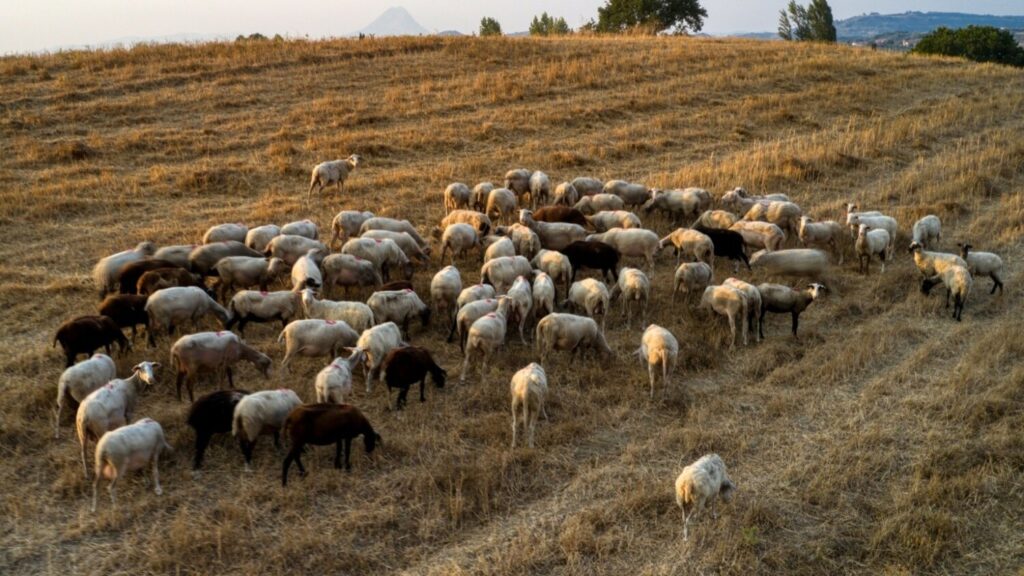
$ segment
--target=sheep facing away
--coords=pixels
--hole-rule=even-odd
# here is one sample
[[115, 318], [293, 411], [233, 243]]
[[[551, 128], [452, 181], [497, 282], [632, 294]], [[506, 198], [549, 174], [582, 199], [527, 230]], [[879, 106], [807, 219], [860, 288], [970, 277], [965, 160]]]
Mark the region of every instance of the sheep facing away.
[[747, 334], [747, 324], [744, 320], [748, 317], [749, 305], [746, 295], [739, 289], [725, 285], [708, 286], [703, 293], [699, 307], [703, 309], [710, 309], [716, 313], [727, 317], [730, 325], [731, 337], [730, 349], [735, 349], [736, 337], [736, 325], [738, 317], [742, 335], [742, 341], [744, 346], [748, 345]]
[[654, 398], [656, 375], [656, 369], [661, 368], [663, 386], [662, 393], [663, 398], [670, 384], [669, 374], [674, 371], [678, 356], [679, 348], [678, 341], [671, 332], [653, 323], [644, 332], [641, 341], [641, 345], [636, 352], [642, 362], [647, 364], [650, 382], [650, 399]]
[[344, 403], [346, 397], [352, 393], [352, 377], [354, 370], [365, 358], [364, 352], [356, 347], [348, 358], [338, 357], [316, 375], [314, 386], [317, 403], [332, 403], [339, 404]]
[[707, 454], [683, 469], [675, 481], [675, 497], [682, 514], [684, 541], [688, 539], [688, 526], [691, 519], [706, 506], [710, 504], [712, 517], [716, 519], [715, 504], [719, 496], [726, 502], [731, 501], [736, 485], [729, 479], [725, 464], [717, 454]]
[[970, 272], [966, 267], [955, 265], [946, 268], [938, 274], [922, 280], [921, 292], [928, 295], [933, 287], [939, 283], [946, 285], [946, 302], [945, 306], [948, 310], [951, 295], [953, 297], [954, 305], [953, 318], [960, 322], [963, 309], [972, 287], [973, 281]]
[[132, 471], [151, 465], [155, 495], [163, 494], [159, 479], [158, 463], [161, 452], [173, 450], [167, 443], [162, 428], [159, 423], [148, 417], [137, 422], [106, 432], [98, 442], [95, 455], [95, 476], [92, 493], [92, 512], [96, 512], [98, 487], [101, 477], [108, 478], [110, 482], [108, 489], [112, 505], [116, 504], [115, 497], [115, 488], [117, 480]]
[[314, 190], [319, 194], [325, 186], [332, 184], [336, 184], [338, 193], [342, 192], [343, 186], [345, 181], [351, 172], [355, 170], [361, 162], [361, 158], [354, 154], [345, 159], [339, 159], [320, 163], [312, 169], [310, 185], [307, 194], [307, 200], [311, 198]]
[[77, 404], [95, 390], [116, 378], [116, 367], [114, 362], [109, 356], [102, 354], [95, 354], [90, 358], [65, 369], [58, 380], [56, 407], [54, 413], [54, 439], [59, 438], [59, 427], [61, 412], [65, 399]]
[[647, 276], [641, 271], [634, 268], [624, 267], [620, 272], [618, 281], [612, 288], [609, 302], [613, 302], [622, 297], [622, 315], [626, 318], [627, 327], [631, 326], [632, 316], [627, 313], [631, 303], [635, 302], [641, 313], [641, 326], [646, 325], [646, 316], [648, 303], [650, 298], [651, 284]]
[[256, 441], [260, 435], [273, 434], [275, 446], [280, 447], [280, 432], [289, 413], [303, 403], [295, 392], [289, 389], [280, 389], [255, 392], [244, 396], [235, 406], [232, 422], [232, 435], [238, 438], [245, 462], [245, 471], [251, 471], [252, 457]]
[[510, 383], [511, 399], [512, 435], [511, 448], [515, 448], [517, 437], [518, 414], [521, 408], [522, 415], [521, 419], [528, 446], [533, 449], [535, 432], [538, 416], [542, 414], [545, 420], [549, 419], [544, 405], [548, 390], [548, 385], [546, 372], [540, 364], [534, 362], [517, 371], [513, 376]]

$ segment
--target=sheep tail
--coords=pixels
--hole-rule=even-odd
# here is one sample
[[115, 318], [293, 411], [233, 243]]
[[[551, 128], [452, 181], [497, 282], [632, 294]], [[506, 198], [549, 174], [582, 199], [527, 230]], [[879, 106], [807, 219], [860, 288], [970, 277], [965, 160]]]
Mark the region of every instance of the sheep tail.
[[242, 419], [242, 415], [236, 411], [233, 417], [232, 424], [232, 435], [238, 438], [240, 431], [244, 431], [244, 424]]
[[285, 335], [287, 327], [285, 329], [281, 331], [277, 340], [278, 344], [283, 343], [285, 339]]

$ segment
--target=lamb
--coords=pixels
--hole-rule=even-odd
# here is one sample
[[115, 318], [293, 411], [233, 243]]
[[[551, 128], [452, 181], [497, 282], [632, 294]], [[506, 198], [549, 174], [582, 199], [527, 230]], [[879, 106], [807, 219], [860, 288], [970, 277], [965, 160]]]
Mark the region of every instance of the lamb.
[[750, 332], [753, 333], [755, 342], [760, 342], [763, 338], [763, 330], [760, 325], [760, 321], [762, 305], [762, 297], [756, 286], [736, 278], [730, 277], [723, 282], [723, 285], [729, 286], [737, 289], [743, 292], [746, 297], [748, 308], [746, 317]]
[[881, 273], [885, 273], [885, 267], [886, 255], [890, 241], [889, 233], [883, 229], [874, 229], [866, 224], [860, 224], [859, 231], [855, 244], [855, 250], [858, 257], [859, 265], [859, 269], [862, 274], [869, 274], [870, 261], [873, 256], [877, 255], [881, 263]]
[[548, 391], [547, 375], [543, 367], [535, 361], [517, 371], [512, 377], [510, 386], [511, 398], [512, 433], [511, 449], [516, 446], [518, 413], [521, 408], [522, 416], [522, 423], [529, 447], [533, 449], [535, 432], [538, 417], [541, 413], [548, 420], [545, 405], [545, 401]]
[[314, 240], [319, 240], [319, 229], [315, 222], [308, 219], [295, 221], [285, 224], [280, 230], [280, 235], [296, 235], [305, 237]]
[[941, 221], [936, 215], [926, 215], [914, 223], [912, 230], [912, 241], [920, 243], [926, 249], [931, 249], [937, 247], [938, 243], [941, 239]]
[[332, 248], [339, 239], [343, 242], [352, 237], [360, 236], [360, 229], [363, 223], [374, 217], [374, 213], [367, 211], [360, 211], [346, 210], [340, 212], [333, 218], [331, 226], [332, 230], [332, 235], [329, 244]]
[[610, 302], [614, 302], [621, 297], [622, 301], [622, 314], [627, 320], [627, 327], [631, 327], [631, 317], [627, 313], [631, 302], [636, 302], [641, 311], [641, 325], [646, 325], [646, 313], [650, 295], [651, 285], [647, 276], [640, 270], [633, 268], [625, 267], [620, 272], [617, 283], [612, 287], [610, 295]]
[[521, 342], [525, 345], [524, 329], [532, 308], [533, 301], [532, 292], [530, 281], [522, 276], [518, 276], [507, 293], [510, 303], [508, 321], [518, 321]]
[[516, 196], [511, 190], [504, 188], [494, 190], [489, 194], [485, 214], [494, 221], [499, 219], [506, 224], [513, 220], [513, 216], [517, 206], [516, 201]]
[[602, 278], [611, 277], [612, 281], [617, 281], [617, 271], [620, 255], [617, 249], [603, 242], [595, 241], [576, 241], [567, 246], [561, 251], [569, 259], [573, 274], [569, 281], [575, 281], [575, 276], [579, 270], [586, 268], [602, 270]]
[[935, 285], [941, 282], [946, 286], [946, 308], [948, 309], [951, 294], [954, 300], [953, 318], [960, 322], [963, 309], [972, 287], [973, 280], [969, 268], [958, 265], [953, 265], [947, 267], [937, 274], [922, 280], [921, 292], [927, 295]]
[[371, 393], [372, 385], [372, 380], [378, 377], [380, 368], [388, 354], [394, 349], [408, 345], [402, 339], [402, 335], [397, 325], [393, 322], [385, 322], [362, 332], [355, 346], [365, 354], [364, 375], [367, 394]]
[[676, 295], [680, 292], [687, 296], [691, 293], [702, 293], [711, 283], [713, 274], [713, 270], [711, 266], [704, 262], [694, 262], [690, 263], [683, 263], [677, 267], [674, 277], [673, 293], [672, 300], [674, 305], [676, 299]]
[[276, 320], [281, 322], [282, 329], [292, 320], [300, 315], [299, 295], [289, 290], [267, 292], [243, 290], [235, 294], [230, 302], [228, 307], [231, 317], [225, 327], [228, 331], [237, 323], [240, 335], [244, 336], [245, 326], [250, 322], [264, 323]]
[[480, 182], [472, 189], [472, 210], [479, 212], [483, 212], [486, 208], [489, 195], [496, 187], [492, 182]]
[[[188, 267], [191, 271], [204, 277], [217, 273], [215, 267], [222, 258], [234, 256], [262, 257], [264, 254], [251, 249], [240, 242], [234, 241], [227, 241], [198, 246], [190, 252], [188, 259]], [[289, 261], [289, 265], [293, 262]]]
[[827, 274], [830, 266], [828, 256], [825, 252], [815, 249], [786, 249], [773, 252], [759, 251], [751, 255], [750, 262], [751, 267], [755, 269], [764, 269], [770, 274], [801, 277], [818, 278], [824, 278]]
[[496, 311], [488, 313], [474, 321], [469, 330], [464, 350], [464, 361], [460, 377], [460, 383], [464, 383], [468, 372], [471, 360], [475, 354], [481, 356], [480, 369], [480, 375], [482, 379], [484, 367], [491, 365], [491, 360], [495, 351], [504, 345], [507, 323], [507, 318], [512, 302], [509, 298], [500, 298]]
[[703, 309], [708, 309], [728, 318], [731, 334], [730, 350], [735, 350], [736, 332], [736, 321], [738, 316], [744, 346], [748, 345], [747, 336], [747, 323], [742, 320], [749, 317], [749, 303], [743, 291], [727, 285], [707, 286], [704, 292], [699, 307]]
[[653, 401], [655, 387], [656, 369], [660, 367], [662, 373], [663, 389], [662, 394], [663, 398], [670, 385], [669, 374], [674, 371], [678, 356], [679, 348], [678, 341], [670, 331], [655, 324], [651, 324], [643, 333], [640, 347], [636, 352], [642, 362], [647, 364], [650, 381], [650, 397]]
[[559, 206], [545, 206], [540, 208], [533, 213], [534, 219], [539, 222], [557, 223], [559, 222], [576, 224], [585, 227], [589, 224], [588, 220], [585, 214], [575, 208], [568, 206]]
[[166, 326], [167, 334], [172, 335], [176, 326], [190, 320], [194, 328], [198, 330], [198, 322], [201, 317], [208, 314], [214, 315], [225, 327], [230, 320], [231, 314], [201, 289], [196, 287], [172, 287], [160, 290], [149, 296], [144, 309], [149, 316], [149, 324], [147, 328], [147, 335], [151, 346], [155, 346], [155, 335]]
[[535, 318], [539, 319], [549, 314], [554, 312], [554, 303], [556, 296], [556, 291], [554, 283], [550, 276], [542, 271], [535, 274], [532, 287], [533, 303], [533, 307]]
[[307, 474], [300, 458], [306, 444], [323, 445], [336, 444], [334, 468], [341, 468], [343, 447], [345, 470], [351, 470], [350, 457], [352, 440], [362, 434], [367, 455], [372, 454], [377, 443], [383, 444], [381, 437], [374, 430], [364, 415], [356, 407], [345, 404], [315, 404], [299, 406], [288, 415], [284, 427], [290, 436], [291, 448], [284, 460], [282, 472], [282, 486], [286, 486], [288, 472], [293, 461], [297, 464], [301, 475]]
[[562, 282], [567, 293], [573, 277], [573, 268], [568, 257], [560, 252], [552, 250], [542, 250], [531, 260], [531, 265], [535, 268], [547, 274], [553, 282]]
[[134, 249], [125, 251], [103, 258], [97, 262], [93, 269], [92, 274], [100, 299], [115, 290], [118, 277], [122, 269], [130, 263], [151, 257], [157, 251], [154, 243], [147, 241], [138, 244]]
[[702, 213], [690, 228], [697, 229], [712, 229], [727, 230], [733, 226], [739, 219], [734, 213], [721, 210], [710, 210]]
[[571, 351], [573, 356], [581, 354], [588, 349], [596, 350], [600, 354], [606, 357], [612, 356], [612, 352], [596, 322], [592, 318], [564, 313], [553, 313], [546, 316], [538, 322], [535, 332], [535, 342], [537, 352], [541, 359], [541, 365], [546, 364], [550, 353], [554, 351]]
[[725, 503], [731, 501], [736, 486], [728, 477], [725, 464], [717, 454], [707, 454], [685, 468], [676, 479], [675, 486], [676, 501], [682, 512], [684, 542], [688, 537], [688, 525], [691, 519], [708, 504], [710, 504], [712, 517], [716, 519], [715, 504], [719, 495]]
[[182, 286], [193, 286], [201, 288], [208, 293], [211, 297], [215, 295], [206, 285], [202, 276], [189, 272], [186, 268], [161, 268], [145, 272], [138, 280], [136, 286], [136, 293], [143, 296], [147, 296], [163, 288]]
[[833, 252], [838, 255], [838, 264], [842, 265], [844, 261], [844, 253], [839, 244], [842, 233], [842, 227], [838, 222], [831, 220], [816, 222], [808, 216], [802, 216], [800, 220], [799, 239], [802, 246], [809, 247], [824, 245], [830, 246]]
[[756, 204], [744, 215], [743, 220], [752, 221], [762, 220], [775, 224], [792, 237], [797, 237], [799, 232], [799, 220], [803, 212], [797, 204], [790, 202], [773, 201], [766, 204]]
[[184, 336], [177, 340], [170, 350], [171, 366], [176, 374], [176, 395], [180, 402], [182, 383], [186, 385], [190, 402], [194, 400], [193, 393], [194, 384], [202, 373], [210, 373], [216, 378], [221, 370], [225, 371], [230, 388], [234, 388], [232, 367], [242, 360], [252, 363], [258, 368], [265, 378], [268, 378], [272, 362], [269, 357], [248, 345], [238, 336], [230, 332], [220, 332], [202, 332]]
[[282, 367], [287, 367], [292, 358], [296, 356], [314, 357], [325, 356], [336, 357], [342, 347], [355, 345], [360, 336], [347, 323], [340, 321], [313, 319], [291, 321], [278, 336], [278, 343], [285, 342], [286, 353], [282, 361]]
[[777, 225], [764, 222], [738, 221], [729, 229], [739, 233], [744, 239], [744, 243], [753, 249], [763, 249], [767, 251], [774, 251], [781, 250], [785, 241], [786, 237], [785, 233]]
[[467, 304], [471, 302], [496, 297], [496, 291], [493, 285], [479, 283], [481, 284], [472, 285], [465, 288], [459, 294], [456, 304], [457, 308], [460, 309]]
[[510, 170], [506, 173], [504, 179], [504, 187], [515, 193], [517, 198], [530, 193], [530, 178], [533, 173], [529, 170], [523, 168]]
[[343, 321], [349, 325], [355, 332], [360, 332], [371, 327], [375, 324], [375, 317], [370, 307], [361, 302], [319, 300], [312, 289], [304, 289], [301, 294], [301, 303], [306, 317], [312, 319]]
[[234, 241], [244, 243], [249, 230], [246, 225], [239, 223], [227, 223], [216, 225], [209, 228], [202, 237], [202, 244], [209, 244], [228, 241]]
[[848, 223], [858, 225], [865, 224], [874, 229], [881, 229], [886, 231], [889, 237], [889, 241], [887, 259], [892, 261], [897, 235], [897, 221], [892, 217], [880, 215], [878, 216], [866, 216], [854, 214], [848, 218]]
[[658, 210], [666, 214], [675, 225], [681, 225], [685, 217], [689, 221], [698, 216], [704, 208], [705, 201], [710, 205], [710, 196], [705, 189], [694, 188], [689, 188], [681, 190], [671, 190], [667, 191], [651, 190], [650, 198], [641, 206], [646, 215], [654, 210]]
[[389, 239], [381, 240], [360, 237], [348, 240], [341, 249], [341, 253], [365, 259], [373, 263], [380, 273], [382, 278], [385, 282], [389, 280], [391, 269], [401, 270], [403, 277], [410, 281], [414, 273], [414, 265], [394, 241]]
[[348, 358], [338, 357], [316, 375], [314, 386], [317, 403], [328, 403], [341, 404], [345, 402], [345, 398], [352, 394], [352, 377], [354, 368], [362, 363], [365, 359], [365, 353], [361, 349], [355, 348]]
[[79, 354], [90, 356], [100, 347], [104, 347], [109, 356], [111, 344], [117, 343], [122, 353], [131, 348], [130, 344], [115, 322], [111, 318], [104, 316], [79, 316], [63, 323], [58, 329], [54, 338], [53, 345], [60, 341], [66, 360], [66, 368], [71, 367]]
[[501, 257], [483, 263], [480, 272], [481, 282], [492, 284], [495, 288], [497, 294], [504, 294], [506, 290], [518, 276], [532, 277], [533, 270], [531, 264], [525, 257], [519, 256]]
[[395, 242], [407, 257], [416, 263], [423, 264], [429, 262], [429, 255], [431, 251], [429, 246], [422, 246], [410, 235], [406, 232], [395, 232], [387, 230], [370, 230], [359, 237], [377, 240], [382, 240], [389, 239]]
[[622, 198], [616, 195], [603, 193], [592, 196], [582, 196], [577, 203], [573, 205], [573, 208], [586, 215], [593, 214], [600, 211], [608, 211], [623, 210], [625, 207], [625, 203]]
[[307, 254], [301, 257], [296, 261], [291, 270], [291, 274], [292, 288], [293, 292], [299, 292], [307, 288], [319, 289], [323, 284], [323, 276], [317, 265], [317, 258], [323, 259], [319, 249], [310, 249]]
[[994, 294], [997, 288], [1002, 296], [1003, 292], [1003, 282], [1001, 278], [1003, 267], [1003, 261], [997, 254], [990, 252], [975, 252], [970, 244], [962, 244], [958, 243], [961, 258], [966, 262], [971, 273], [976, 276], [988, 276], [994, 281], [991, 289], [990, 294]]
[[789, 287], [777, 284], [764, 283], [757, 286], [762, 299], [759, 324], [761, 329], [761, 337], [764, 338], [763, 329], [766, 312], [779, 313], [790, 313], [792, 317], [792, 334], [795, 339], [799, 339], [798, 333], [799, 315], [827, 289], [824, 285], [815, 283], [808, 284], [807, 288], [799, 291]]
[[282, 229], [276, 225], [268, 224], [249, 229], [244, 240], [244, 244], [251, 249], [261, 253], [265, 251], [269, 243], [273, 238], [282, 234]]
[[511, 257], [516, 255], [516, 250], [512, 239], [504, 236], [491, 236], [494, 240], [488, 244], [486, 249], [483, 254], [483, 261], [485, 262], [500, 257]]
[[148, 315], [145, 311], [147, 297], [133, 294], [109, 295], [101, 304], [98, 310], [100, 315], [110, 318], [120, 328], [130, 327], [132, 332], [132, 342], [136, 338], [138, 325], [148, 326]]
[[592, 196], [602, 192], [604, 188], [604, 184], [602, 181], [588, 177], [578, 177], [571, 181], [571, 185], [576, 189], [580, 196]]
[[442, 233], [450, 226], [457, 223], [468, 224], [476, 230], [478, 235], [482, 237], [488, 234], [493, 228], [490, 218], [486, 214], [471, 210], [454, 210], [445, 217], [441, 222], [439, 227], [434, 230], [435, 237], [440, 238]]
[[240, 256], [232, 256], [221, 259], [214, 267], [219, 277], [218, 291], [220, 300], [226, 302], [229, 295], [239, 288], [250, 288], [257, 285], [261, 291], [267, 291], [270, 283], [284, 276], [288, 271], [288, 265], [280, 258], [271, 258]]
[[443, 196], [445, 211], [446, 215], [453, 210], [462, 208], [466, 209], [470, 209], [471, 190], [466, 184], [459, 182], [448, 184], [444, 191]]
[[431, 302], [439, 317], [447, 318], [449, 327], [453, 326], [458, 310], [457, 301], [462, 291], [462, 283], [460, 271], [454, 266], [447, 266], [433, 276], [430, 286]]
[[279, 434], [290, 412], [302, 404], [301, 399], [292, 389], [279, 389], [254, 392], [245, 396], [239, 400], [235, 407], [232, 419], [232, 435], [238, 438], [245, 462], [245, 471], [251, 471], [252, 456], [256, 441], [260, 435], [273, 434], [276, 447], [280, 445]]
[[605, 183], [602, 193], [613, 194], [620, 197], [626, 206], [642, 206], [650, 197], [650, 190], [644, 185], [617, 180], [613, 180]]
[[451, 342], [457, 331], [458, 334], [460, 347], [460, 351], [464, 352], [466, 341], [471, 326], [478, 319], [497, 310], [500, 301], [508, 298], [505, 295], [498, 298], [489, 298], [471, 301], [460, 307], [456, 317], [456, 321], [449, 334], [447, 341]]
[[115, 488], [117, 480], [132, 471], [151, 465], [155, 492], [158, 496], [163, 493], [159, 481], [158, 463], [161, 452], [173, 450], [166, 442], [163, 430], [159, 423], [148, 417], [137, 422], [105, 433], [98, 442], [95, 457], [95, 478], [93, 485], [91, 510], [95, 513], [97, 506], [97, 493], [101, 476], [110, 479], [108, 489], [111, 499], [111, 504], [115, 505]]
[[421, 326], [425, 328], [429, 326], [431, 317], [431, 309], [419, 297], [416, 292], [410, 289], [390, 291], [375, 291], [368, 300], [367, 304], [373, 312], [375, 321], [379, 323], [393, 322], [401, 326], [404, 335], [409, 339], [409, 325], [414, 318], [419, 317]]
[[149, 271], [165, 268], [180, 268], [174, 261], [151, 258], [147, 258], [128, 263], [123, 267], [118, 275], [117, 280], [120, 294], [133, 294], [137, 293], [137, 287], [139, 278], [145, 273]]
[[190, 267], [189, 262], [190, 253], [199, 246], [195, 244], [187, 244], [185, 245], [173, 245], [165, 246], [157, 250], [152, 256], [153, 259], [168, 261], [172, 262], [176, 266], [187, 269]]
[[320, 266], [324, 280], [324, 287], [342, 286], [347, 294], [349, 286], [363, 286], [380, 287], [383, 281], [380, 274], [372, 262], [355, 256], [343, 254], [333, 254], [324, 258]]
[[587, 241], [601, 241], [615, 248], [621, 256], [636, 257], [643, 257], [646, 261], [649, 273], [653, 277], [654, 267], [654, 259], [660, 248], [660, 240], [655, 232], [644, 229], [630, 229], [614, 228], [604, 233], [591, 235], [586, 238]]
[[310, 185], [307, 195], [307, 200], [311, 198], [315, 188], [318, 194], [319, 194], [325, 186], [335, 183], [339, 194], [341, 193], [345, 182], [350, 173], [356, 169], [361, 161], [360, 156], [354, 154], [345, 159], [338, 159], [317, 164], [312, 170]]
[[[429, 244], [418, 232], [415, 227], [407, 220], [396, 219], [383, 217], [373, 217], [364, 221], [359, 228], [359, 236], [363, 236], [368, 232], [372, 230], [384, 230], [399, 233], [403, 232], [408, 234], [422, 247], [426, 248]], [[457, 212], [465, 212], [463, 211], [454, 211]]]
[[201, 397], [192, 404], [188, 412], [187, 423], [195, 432], [195, 452], [193, 460], [193, 477], [197, 476], [206, 450], [214, 434], [231, 432], [234, 412], [235, 408], [240, 400], [250, 392], [233, 389], [215, 391]]
[[622, 209], [617, 211], [604, 211], [598, 212], [591, 216], [586, 217], [589, 224], [593, 227], [596, 232], [601, 233], [605, 232], [613, 228], [621, 228], [625, 229], [638, 228], [642, 228], [641, 220], [633, 213]]
[[447, 372], [436, 363], [427, 349], [413, 346], [406, 346], [390, 351], [382, 363], [380, 375], [380, 381], [386, 382], [388, 393], [388, 403], [390, 407], [390, 392], [394, 388], [399, 390], [394, 409], [399, 412], [405, 405], [409, 387], [419, 381], [420, 391], [420, 401], [425, 402], [424, 388], [427, 374], [429, 373], [437, 389], [443, 388], [446, 382]]
[[126, 379], [113, 379], [84, 398], [78, 408], [76, 416], [76, 431], [81, 450], [81, 457], [84, 476], [88, 478], [86, 459], [86, 448], [89, 440], [98, 441], [104, 433], [124, 425], [130, 421], [136, 404], [137, 396], [147, 385], [155, 385], [156, 380], [154, 372], [161, 364], [145, 361], [133, 367], [132, 376]]
[[662, 250], [671, 244], [675, 249], [677, 267], [683, 254], [694, 261], [704, 262], [713, 267], [714, 255], [714, 244], [709, 236], [696, 230], [678, 228], [658, 242]]
[[54, 439], [59, 438], [59, 427], [62, 408], [65, 400], [79, 404], [86, 397], [95, 390], [116, 378], [116, 367], [114, 362], [109, 356], [102, 354], [95, 354], [90, 358], [65, 369], [58, 380], [56, 407], [54, 413]]
[[579, 193], [572, 183], [568, 182], [561, 182], [555, 189], [553, 201], [553, 205], [559, 205], [567, 207], [571, 207], [577, 203], [580, 197]]
[[540, 171], [536, 171], [531, 174], [529, 181], [531, 206], [535, 210], [538, 206], [542, 206], [551, 202], [551, 181], [547, 174]]
[[310, 250], [318, 249], [322, 254], [329, 254], [330, 252], [326, 245], [319, 241], [297, 235], [286, 235], [282, 234], [272, 239], [263, 254], [269, 257], [275, 257], [280, 259], [290, 266], [294, 265], [298, 259], [308, 254]]
[[450, 264], [454, 265], [456, 257], [461, 256], [468, 253], [471, 249], [476, 248], [483, 252], [480, 235], [474, 227], [465, 223], [456, 223], [448, 226], [444, 231], [441, 240], [442, 248], [440, 258], [443, 262], [446, 253], [451, 252], [450, 257]]

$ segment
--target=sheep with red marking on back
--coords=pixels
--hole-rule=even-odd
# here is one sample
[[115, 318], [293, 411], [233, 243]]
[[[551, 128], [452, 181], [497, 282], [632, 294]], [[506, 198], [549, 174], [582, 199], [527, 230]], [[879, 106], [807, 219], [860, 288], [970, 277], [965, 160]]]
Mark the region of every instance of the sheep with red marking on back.
[[237, 324], [240, 334], [244, 336], [245, 326], [250, 322], [264, 323], [276, 320], [280, 321], [282, 330], [292, 320], [298, 317], [301, 313], [299, 298], [297, 294], [289, 290], [276, 291], [270, 292], [243, 290], [236, 293], [232, 298], [228, 307], [232, 317], [225, 326], [225, 330], [230, 330]]
[[192, 322], [194, 328], [197, 328], [199, 319], [206, 315], [214, 315], [224, 327], [231, 320], [231, 314], [199, 287], [172, 287], [160, 290], [149, 296], [144, 309], [150, 317], [147, 333], [150, 344], [155, 346], [155, 335], [166, 327], [168, 335], [173, 334], [174, 328], [188, 321]]
[[245, 462], [245, 470], [250, 472], [254, 447], [259, 436], [270, 434], [274, 436], [275, 444], [279, 445], [279, 434], [289, 413], [303, 402], [293, 390], [287, 389], [256, 391], [245, 396], [235, 406], [232, 421], [232, 435], [238, 438]]
[[264, 378], [268, 378], [272, 362], [270, 358], [247, 344], [232, 332], [219, 331], [217, 332], [203, 332], [186, 335], [177, 340], [170, 350], [171, 366], [176, 374], [176, 394], [180, 402], [182, 383], [186, 386], [190, 402], [194, 399], [193, 387], [201, 374], [211, 374], [216, 378], [221, 370], [225, 371], [230, 388], [234, 388], [233, 367], [242, 360], [252, 363], [263, 374]]
[[410, 323], [417, 318], [423, 328], [429, 327], [431, 319], [431, 310], [413, 290], [409, 289], [404, 290], [380, 291], [374, 292], [367, 301], [367, 304], [373, 312], [375, 321], [379, 323], [393, 322], [401, 327], [403, 333], [408, 339]]

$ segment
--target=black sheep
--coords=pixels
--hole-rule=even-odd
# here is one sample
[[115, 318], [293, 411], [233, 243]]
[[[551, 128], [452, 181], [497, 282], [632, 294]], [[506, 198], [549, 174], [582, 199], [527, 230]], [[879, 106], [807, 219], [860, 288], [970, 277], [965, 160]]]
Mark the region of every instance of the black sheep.
[[406, 346], [391, 351], [384, 359], [381, 369], [381, 379], [387, 383], [389, 399], [391, 388], [397, 388], [399, 392], [395, 405], [395, 411], [400, 410], [405, 406], [409, 387], [418, 382], [420, 387], [420, 402], [426, 402], [424, 391], [426, 377], [428, 372], [438, 388], [444, 388], [447, 372], [435, 363], [429, 351], [425, 348], [414, 346]]
[[187, 424], [195, 431], [196, 437], [193, 470], [198, 470], [201, 466], [205, 451], [213, 435], [219, 433], [230, 433], [232, 429], [233, 415], [235, 407], [242, 398], [250, 392], [232, 389], [216, 391], [201, 397], [192, 404], [187, 417]]
[[561, 251], [569, 260], [572, 267], [572, 277], [570, 282], [574, 281], [578, 271], [583, 268], [600, 269], [603, 277], [610, 275], [613, 282], [617, 281], [617, 272], [620, 254], [614, 247], [606, 243], [598, 241], [574, 241]]
[[132, 347], [118, 326], [111, 318], [104, 316], [90, 316], [77, 317], [63, 323], [56, 332], [53, 345], [60, 342], [66, 356], [66, 367], [71, 367], [79, 354], [90, 356], [99, 348], [103, 347], [109, 356], [111, 352], [111, 344], [117, 343], [122, 352]]
[[137, 325], [148, 326], [148, 314], [145, 310], [147, 297], [134, 294], [109, 295], [99, 306], [100, 315], [111, 318], [119, 328], [131, 327], [133, 342], [137, 334]]
[[696, 226], [693, 229], [706, 235], [712, 240], [714, 247], [714, 255], [728, 258], [736, 262], [735, 267], [738, 268], [738, 261], [742, 261], [747, 267], [749, 271], [751, 269], [748, 257], [745, 252], [745, 247], [742, 235], [735, 231], [712, 228], [708, 228], [701, 226]]

